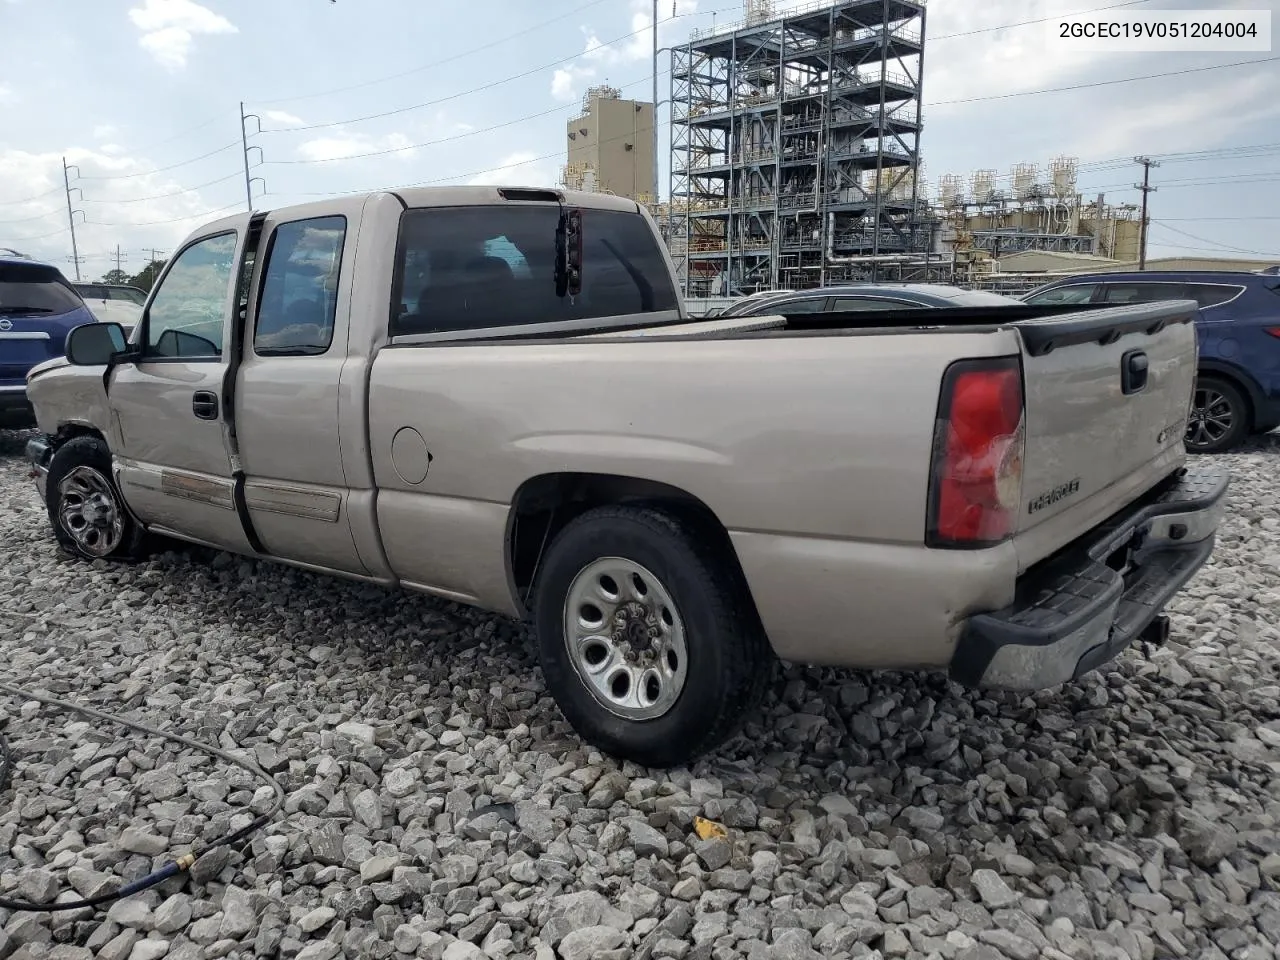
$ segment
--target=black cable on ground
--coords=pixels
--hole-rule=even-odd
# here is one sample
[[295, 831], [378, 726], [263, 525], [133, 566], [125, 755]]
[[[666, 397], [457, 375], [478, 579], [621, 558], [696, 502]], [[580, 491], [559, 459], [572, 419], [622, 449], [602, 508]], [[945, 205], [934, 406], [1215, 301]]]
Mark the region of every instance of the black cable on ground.
[[[37, 702], [49, 707], [72, 712], [104, 722], [118, 724], [138, 732], [179, 743], [247, 770], [274, 790], [275, 798], [270, 808], [246, 825], [217, 840], [197, 845], [191, 852], [172, 861], [148, 875], [109, 893], [73, 901], [37, 903], [30, 901], [0, 898], [0, 908], [22, 912], [55, 912], [90, 908], [128, 897], [189, 869], [199, 858], [215, 848], [232, 845], [267, 824], [283, 807], [286, 795], [282, 785], [253, 761], [234, 756], [229, 752], [182, 735], [163, 730], [65, 700], [33, 692], [0, 682], [0, 691], [14, 697]], [[6, 739], [0, 733], [0, 791], [4, 788], [12, 769], [12, 756]]]

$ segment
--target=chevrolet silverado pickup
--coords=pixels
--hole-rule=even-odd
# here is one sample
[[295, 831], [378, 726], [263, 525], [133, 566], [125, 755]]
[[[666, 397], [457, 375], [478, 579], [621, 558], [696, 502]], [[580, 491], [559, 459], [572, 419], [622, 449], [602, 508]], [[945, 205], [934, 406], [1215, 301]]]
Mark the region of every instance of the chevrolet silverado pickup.
[[27, 448], [57, 541], [83, 558], [131, 558], [157, 535], [438, 597], [533, 621], [545, 683], [582, 738], [618, 756], [659, 768], [686, 763], [726, 740], [763, 696], [776, 659], [855, 668], [944, 669], [963, 684], [1031, 691], [1070, 682], [1141, 639], [1159, 643], [1169, 630], [1162, 608], [1211, 554], [1229, 477], [1220, 465], [1187, 458], [1183, 443], [1196, 366], [1193, 301], [1080, 311], [1026, 305], [859, 311], [692, 320], [681, 302], [672, 262], [646, 209], [619, 197], [528, 188], [448, 187], [383, 192], [221, 219], [192, 233], [167, 264], [130, 339], [108, 322], [69, 333], [64, 358], [37, 366], [27, 382], [41, 432]]

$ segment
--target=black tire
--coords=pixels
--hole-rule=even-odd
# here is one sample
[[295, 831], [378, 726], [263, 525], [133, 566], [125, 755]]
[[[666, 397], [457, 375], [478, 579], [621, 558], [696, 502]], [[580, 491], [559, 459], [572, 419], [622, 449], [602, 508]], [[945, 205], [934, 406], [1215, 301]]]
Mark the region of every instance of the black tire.
[[[680, 766], [717, 747], [735, 733], [746, 714], [759, 706], [771, 676], [775, 659], [733, 559], [694, 523], [655, 508], [610, 506], [592, 509], [569, 523], [553, 541], [546, 554], [534, 590], [534, 613], [541, 664], [547, 684], [568, 721], [583, 739], [613, 756], [657, 769]], [[567, 598], [575, 580], [591, 563], [615, 557], [649, 570], [672, 601], [684, 634], [684, 684], [665, 713], [651, 719], [629, 719], [607, 708], [584, 679], [570, 654], [565, 621]]]
[[[69, 554], [91, 560], [137, 560], [144, 551], [145, 534], [127, 509], [112, 476], [111, 457], [107, 444], [99, 437], [86, 435], [72, 438], [57, 448], [51, 460], [46, 485], [46, 504], [50, 522], [59, 545]], [[119, 521], [118, 534], [108, 521], [97, 530], [101, 535], [96, 540], [87, 525], [75, 522], [74, 513], [83, 521], [86, 510], [63, 512], [64, 500], [72, 496], [72, 483], [82, 491], [90, 488], [95, 499], [94, 510], [100, 512], [98, 505], [105, 505]], [[77, 491], [76, 495], [83, 504], [84, 494]], [[64, 493], [64, 482], [69, 484]]]
[[1207, 454], [1223, 453], [1239, 445], [1250, 432], [1251, 409], [1243, 391], [1229, 380], [1212, 376], [1199, 376], [1196, 382], [1185, 442], [1188, 453]]

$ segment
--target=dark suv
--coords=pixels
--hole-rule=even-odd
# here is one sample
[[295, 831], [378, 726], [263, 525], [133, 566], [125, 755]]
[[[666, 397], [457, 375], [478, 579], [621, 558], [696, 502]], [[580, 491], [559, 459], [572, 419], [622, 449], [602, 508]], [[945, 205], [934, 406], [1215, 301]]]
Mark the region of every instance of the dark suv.
[[26, 396], [26, 375], [32, 367], [46, 360], [62, 356], [67, 333], [76, 326], [96, 321], [81, 297], [56, 267], [26, 258], [0, 256], [0, 426], [24, 425], [31, 420], [31, 408]]
[[1198, 377], [1186, 437], [1188, 451], [1213, 454], [1234, 448], [1250, 434], [1265, 433], [1280, 426], [1280, 275], [1221, 271], [1148, 271], [1133, 273], [1084, 274], [1065, 277], [1034, 290], [1023, 298], [1028, 304], [1120, 304], [1191, 298], [1201, 305], [1197, 327], [1199, 347]]

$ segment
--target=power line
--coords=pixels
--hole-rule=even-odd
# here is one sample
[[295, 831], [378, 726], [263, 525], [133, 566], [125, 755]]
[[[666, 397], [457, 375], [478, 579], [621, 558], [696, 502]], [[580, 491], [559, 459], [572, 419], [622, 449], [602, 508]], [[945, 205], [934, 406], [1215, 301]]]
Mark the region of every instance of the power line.
[[1197, 241], [1214, 245], [1225, 252], [1231, 252], [1268, 257], [1280, 257], [1280, 254], [1260, 251], [1238, 247], [1193, 234], [1177, 228], [1169, 226], [1165, 223], [1154, 219], [1153, 223], [1163, 229]]
[[1028, 91], [1021, 91], [949, 100], [935, 101], [925, 105], [931, 107], [982, 102], [1087, 89], [1155, 79], [1159, 79], [1258, 64], [1272, 63], [1280, 60], [1280, 56], [1193, 68], [1155, 74], [1109, 80], [1097, 81], [1060, 87]]
[[[267, 161], [269, 165], [306, 165], [341, 162], [391, 155], [451, 142], [483, 134], [554, 114], [580, 109], [579, 104], [568, 104], [487, 126], [432, 140], [362, 153], [335, 157], [293, 160]], [[617, 88], [622, 91], [649, 81], [645, 79]]]
[[169, 219], [141, 222], [116, 223], [97, 221], [84, 221], [87, 225], [119, 228], [163, 225], [181, 222], [199, 218], [206, 218], [213, 214], [225, 212], [235, 208], [240, 208], [244, 205], [242, 200], [226, 206], [202, 212]]
[[182, 188], [174, 192], [143, 197], [108, 200], [84, 199], [85, 203], [106, 204], [124, 204], [146, 202], [177, 197], [240, 177], [240, 171], [231, 174], [188, 188]]
[[1069, 13], [1065, 13], [1060, 16], [1044, 17], [995, 26], [982, 28], [945, 35], [940, 35], [927, 38], [930, 42], [971, 36], [1024, 26], [1045, 23], [1075, 16], [1142, 4], [1151, 0], [1124, 0], [1124, 2]]
[[[443, 97], [373, 114], [359, 116], [336, 121], [329, 121], [285, 128], [264, 130], [263, 133], [296, 133], [310, 130], [346, 126], [371, 120], [382, 119], [449, 102], [477, 93], [492, 89], [545, 71], [552, 68], [581, 59], [585, 55], [580, 52], [507, 77], [502, 78]], [[603, 48], [639, 35], [651, 28], [645, 27], [620, 36], [603, 43]], [[678, 14], [661, 22], [668, 23], [672, 20], [716, 11], [703, 11], [699, 13]]]
[[22, 199], [12, 200], [0, 201], [0, 206], [18, 205], [33, 202], [42, 198], [63, 192], [63, 188], [55, 187], [43, 193]]
[[[294, 102], [347, 92], [410, 76], [442, 65], [457, 61], [514, 40], [526, 38], [532, 30], [526, 30], [516, 34], [511, 34], [489, 43], [406, 71], [342, 87], [290, 97], [255, 101], [260, 105], [268, 105]], [[600, 5], [609, 0], [593, 0], [585, 4], [557, 17], [541, 21], [534, 30], [569, 18], [587, 9]]]
[[39, 235], [24, 237], [7, 238], [12, 242], [17, 243], [25, 243], [61, 235], [67, 232], [68, 226], [64, 225], [51, 232]]
[[81, 176], [80, 180], [105, 181], [112, 181], [130, 179], [145, 176], [149, 176], [165, 172], [195, 163], [239, 146], [241, 142], [237, 140], [204, 154], [156, 169], [117, 175], [103, 175]]
[[28, 217], [9, 220], [0, 220], [0, 225], [7, 225], [24, 223], [36, 221], [44, 219], [50, 216], [56, 215], [61, 211], [54, 209]]

